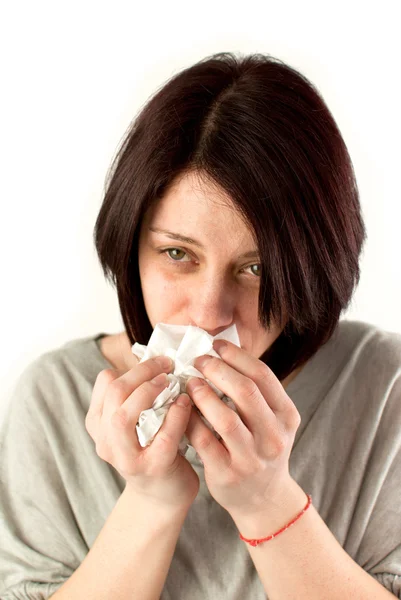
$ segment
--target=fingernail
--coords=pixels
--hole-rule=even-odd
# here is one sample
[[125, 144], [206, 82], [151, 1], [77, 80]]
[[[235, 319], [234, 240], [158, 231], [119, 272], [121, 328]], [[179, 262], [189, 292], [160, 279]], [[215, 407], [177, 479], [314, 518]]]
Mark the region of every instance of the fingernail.
[[168, 381], [168, 378], [166, 374], [165, 373], [161, 373], [163, 374], [160, 374], [151, 380], [151, 383], [157, 386], [167, 385]]
[[193, 392], [199, 388], [203, 387], [203, 386], [207, 385], [206, 381], [203, 379], [195, 377], [191, 377], [187, 382], [186, 387], [191, 392]]
[[227, 343], [223, 340], [219, 339], [213, 342], [213, 348], [219, 353], [221, 353], [227, 347]]
[[214, 357], [208, 356], [210, 355], [206, 355], [204, 356], [198, 357], [194, 363], [195, 367], [199, 367], [202, 368]]
[[184, 393], [178, 397], [177, 402], [178, 405], [185, 407], [189, 406], [190, 402], [190, 399], [188, 395]]
[[172, 359], [167, 356], [160, 356], [156, 358], [155, 357], [155, 362], [159, 365], [164, 369], [168, 368], [171, 369], [173, 365], [173, 363]]

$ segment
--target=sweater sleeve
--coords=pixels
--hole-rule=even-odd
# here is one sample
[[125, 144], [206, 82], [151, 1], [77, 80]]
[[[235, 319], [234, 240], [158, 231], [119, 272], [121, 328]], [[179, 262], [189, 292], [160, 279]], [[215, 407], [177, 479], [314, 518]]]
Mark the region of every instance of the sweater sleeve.
[[52, 412], [60, 399], [53, 399], [53, 406], [49, 401], [49, 386], [45, 395], [41, 381], [48, 376], [49, 366], [41, 356], [28, 366], [19, 377], [11, 393], [0, 428], [0, 599], [5, 600], [47, 600], [70, 577], [80, 564], [87, 550], [77, 525], [59, 467], [59, 454], [54, 452], [54, 447], [59, 447], [54, 438], [57, 428], [48, 424], [56, 418]]
[[401, 504], [400, 500], [401, 488], [401, 372], [395, 375], [383, 408], [370, 454], [369, 460], [365, 470], [363, 486], [360, 492], [359, 504], [362, 509], [364, 502], [372, 507], [369, 518], [366, 522], [357, 555], [358, 561], [370, 575], [377, 579], [385, 588], [401, 599]]

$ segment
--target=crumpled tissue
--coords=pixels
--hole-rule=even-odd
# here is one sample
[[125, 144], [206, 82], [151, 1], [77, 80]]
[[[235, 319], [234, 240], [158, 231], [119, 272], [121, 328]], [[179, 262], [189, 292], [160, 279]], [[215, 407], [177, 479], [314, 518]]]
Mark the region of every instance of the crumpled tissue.
[[[206, 354], [220, 358], [213, 348], [213, 341], [219, 339], [227, 340], [240, 347], [240, 342], [235, 324], [213, 337], [202, 329], [195, 326], [172, 325], [160, 323], [155, 326], [147, 346], [137, 343], [132, 346], [132, 353], [139, 358], [141, 362], [153, 357], [164, 355], [170, 357], [174, 363], [174, 370], [167, 375], [170, 383], [156, 398], [151, 408], [144, 410], [140, 413], [136, 429], [139, 442], [142, 447], [150, 445], [163, 423], [170, 406], [181, 393], [185, 392], [186, 383], [189, 378], [194, 376], [205, 379], [222, 401], [238, 414], [234, 403], [199, 371], [193, 365], [195, 359], [199, 356]], [[178, 452], [184, 456], [188, 449], [192, 448], [185, 433], [179, 444]], [[214, 434], [217, 439], [221, 438], [204, 416], [200, 413], [191, 398], [191, 402], [206, 425]]]

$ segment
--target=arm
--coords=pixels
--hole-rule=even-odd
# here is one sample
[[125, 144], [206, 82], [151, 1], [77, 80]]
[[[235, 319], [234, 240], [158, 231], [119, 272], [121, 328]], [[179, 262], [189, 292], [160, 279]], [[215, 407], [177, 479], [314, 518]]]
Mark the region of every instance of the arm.
[[173, 513], [169, 509], [161, 513], [160, 508], [152, 510], [152, 506], [126, 487], [89, 552], [79, 567], [51, 598], [51, 600], [126, 600], [159, 600], [172, 559], [179, 534], [188, 512], [181, 509]]
[[[211, 434], [194, 411], [187, 429], [187, 436], [203, 462], [205, 469], [205, 479], [210, 493], [231, 516], [243, 537], [250, 539], [262, 538], [275, 533], [295, 517], [306, 506], [306, 494], [289, 474], [288, 461], [301, 418], [295, 406], [272, 371], [260, 361], [228, 342], [220, 342], [213, 347], [225, 358], [203, 357], [195, 362], [195, 367], [235, 403], [240, 418], [216, 396], [210, 386], [195, 386], [197, 379], [189, 380], [187, 388], [197, 407], [222, 438], [224, 445]], [[247, 547], [269, 600], [340, 600], [351, 598], [355, 600], [390, 600], [399, 589], [399, 491], [400, 487], [399, 388], [395, 389], [394, 377], [391, 384], [395, 393], [384, 397], [376, 391], [377, 417], [370, 410], [367, 416], [373, 426], [367, 458], [371, 468], [367, 469], [362, 459], [360, 469], [364, 476], [364, 486], [369, 481], [376, 505], [364, 521], [365, 531], [375, 521], [372, 531], [378, 533], [365, 542], [359, 535], [359, 550], [363, 549], [364, 563], [369, 562], [371, 570], [381, 557], [378, 574], [388, 575], [387, 584], [395, 589], [389, 591], [346, 553], [313, 506], [291, 527], [273, 539], [255, 547]], [[383, 572], [384, 565], [390, 565], [390, 572]], [[359, 439], [355, 437], [352, 451]]]
[[[343, 549], [324, 522], [312, 504], [296, 523], [271, 540], [254, 547], [245, 542], [249, 552], [267, 595], [270, 600], [282, 600], [296, 597], [299, 600], [341, 600], [345, 598], [356, 600], [389, 600], [395, 597], [353, 560]], [[231, 515], [241, 534], [248, 539], [266, 537], [277, 531], [296, 516], [306, 505], [306, 494], [293, 479], [291, 486], [285, 490], [282, 497], [277, 499], [270, 509], [263, 515], [243, 517]]]

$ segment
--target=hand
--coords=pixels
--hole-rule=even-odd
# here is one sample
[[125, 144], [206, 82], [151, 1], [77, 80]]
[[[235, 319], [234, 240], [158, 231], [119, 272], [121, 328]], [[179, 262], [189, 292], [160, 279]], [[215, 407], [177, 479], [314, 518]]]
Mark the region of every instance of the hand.
[[[127, 481], [127, 486], [157, 507], [188, 508], [195, 498], [199, 489], [199, 478], [195, 471], [187, 460], [178, 453], [178, 446], [189, 420], [191, 406], [187, 395], [179, 395], [187, 399], [188, 404], [185, 408], [175, 402], [171, 405], [163, 423], [152, 443], [144, 448], [140, 446], [135, 428], [141, 411], [150, 408], [156, 398], [169, 383], [166, 373], [172, 369], [172, 361], [166, 357], [156, 357], [138, 364], [125, 373], [114, 369], [105, 369], [98, 374], [92, 394], [91, 404], [85, 420], [86, 429], [96, 444], [96, 451], [100, 458], [112, 465]], [[164, 359], [164, 365], [158, 362], [159, 358]]]
[[[202, 365], [202, 356], [193, 365], [219, 389], [232, 399], [238, 411], [239, 416], [218, 397], [204, 380], [192, 377], [187, 384], [187, 390], [197, 408], [210, 423], [222, 439], [218, 440], [202, 421], [193, 409], [186, 432], [191, 445], [195, 448], [204, 464], [205, 480], [211, 494], [217, 502], [233, 515], [248, 515], [263, 511], [275, 502], [280, 502], [287, 484], [293, 481], [289, 473], [288, 463], [296, 432], [301, 420], [297, 409], [272, 371], [265, 364], [232, 343], [219, 341], [213, 346], [222, 358], [208, 357], [208, 361]], [[199, 382], [203, 384], [195, 390], [195, 384]]]

